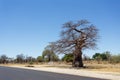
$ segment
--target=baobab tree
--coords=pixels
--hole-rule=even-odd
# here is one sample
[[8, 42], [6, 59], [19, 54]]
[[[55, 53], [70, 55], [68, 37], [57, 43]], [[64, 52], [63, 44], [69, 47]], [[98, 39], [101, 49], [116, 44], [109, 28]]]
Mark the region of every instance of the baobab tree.
[[[92, 49], [96, 47], [96, 42], [98, 38], [98, 29], [92, 24], [86, 20], [79, 20], [81, 21], [73, 22], [71, 21], [64, 24], [62, 28], [64, 29], [61, 32], [61, 36], [60, 40], [59, 40], [54, 43], [56, 46], [56, 51], [60, 53], [73, 53], [74, 56], [73, 61], [73, 67], [79, 66], [77, 67], [83, 67], [82, 55], [82, 51], [86, 49]], [[76, 64], [77, 62], [77, 66]]]

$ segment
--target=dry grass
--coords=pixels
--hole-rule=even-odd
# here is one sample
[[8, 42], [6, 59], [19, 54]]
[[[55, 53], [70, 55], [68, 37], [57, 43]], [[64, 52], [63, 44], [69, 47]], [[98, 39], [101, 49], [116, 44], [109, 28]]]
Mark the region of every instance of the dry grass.
[[[85, 68], [81, 68], [79, 69], [88, 70], [96, 71], [109, 72], [115, 72], [120, 73], [120, 63], [118, 64], [110, 64], [106, 62], [101, 62], [99, 65], [98, 62], [94, 61], [84, 61], [84, 64]], [[51, 67], [64, 68], [72, 68], [71, 63], [67, 63], [59, 62], [60, 63], [56, 62], [58, 63], [54, 62], [52, 63], [44, 63], [40, 64], [42, 63], [38, 64], [33, 64], [32, 66], [39, 68], [42, 67]], [[4, 66], [19, 66], [24, 67], [30, 65], [28, 64], [4, 64]]]
[[[81, 68], [79, 69], [88, 70], [98, 71], [109, 72], [119, 72], [120, 74], [120, 63], [118, 64], [111, 64], [107, 62], [102, 62], [98, 64], [98, 62], [94, 61], [84, 61], [85, 68]], [[39, 67], [52, 67], [65, 68], [72, 68], [71, 64], [72, 65], [71, 63], [62, 63], [64, 62], [60, 63], [54, 63], [56, 62], [50, 64], [48, 63], [36, 65], [34, 66]]]
[[120, 74], [120, 63], [116, 64], [111, 64], [107, 62], [102, 62], [98, 64], [98, 62], [94, 61], [85, 61], [84, 63], [87, 69], [90, 70], [100, 71], [109, 72], [119, 72]]
[[[109, 72], [115, 72], [120, 73], [120, 63], [118, 64], [110, 64], [106, 62], [102, 62], [98, 64], [96, 61], [84, 61], [85, 68], [81, 68], [79, 69], [88, 70], [96, 71]], [[62, 63], [64, 62], [59, 63], [53, 62], [55, 63], [47, 63], [34, 65], [34, 66], [39, 68], [40, 67], [51, 67], [64, 68], [72, 68], [71, 64], [72, 65], [71, 63]]]

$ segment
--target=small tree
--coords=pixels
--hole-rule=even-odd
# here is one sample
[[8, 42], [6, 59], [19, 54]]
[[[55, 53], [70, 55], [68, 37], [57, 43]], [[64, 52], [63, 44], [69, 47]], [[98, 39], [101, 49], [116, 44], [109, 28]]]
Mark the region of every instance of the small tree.
[[71, 53], [69, 54], [65, 54], [63, 58], [62, 57], [62, 61], [71, 62], [73, 62], [73, 54]]
[[96, 58], [102, 55], [99, 53], [95, 53], [92, 58], [94, 59], [98, 59]]
[[52, 56], [54, 53], [49, 50], [44, 50], [42, 54], [44, 60], [50, 62], [52, 60]]
[[0, 62], [4, 64], [4, 63], [8, 63], [7, 62], [8, 57], [7, 56], [3, 54], [2, 56], [1, 54], [0, 61]]
[[25, 62], [24, 59], [25, 61], [25, 56], [22, 54], [18, 54], [16, 57], [16, 59], [17, 63], [21, 63]]
[[28, 62], [35, 62], [37, 60], [33, 57], [31, 56], [27, 56], [29, 57], [26, 57], [25, 61]]
[[50, 44], [46, 47], [45, 48], [45, 49], [42, 54], [44, 60], [49, 61], [47, 62], [54, 61], [58, 61], [59, 59], [59, 57], [55, 54], [54, 49], [55, 46], [51, 43], [52, 44]]
[[111, 53], [108, 51], [104, 52], [105, 56], [106, 54], [107, 61], [109, 61], [110, 62], [112, 54], [111, 56]]
[[115, 64], [116, 63], [120, 63], [120, 54], [116, 55], [112, 55], [111, 58], [110, 62]]
[[93, 55], [93, 59], [97, 59], [95, 58], [100, 57], [102, 59], [100, 60], [106, 61], [110, 61], [111, 57], [111, 56], [110, 52], [107, 51], [103, 53], [96, 53]]
[[38, 56], [37, 59], [38, 62], [43, 62], [43, 57], [42, 56]]

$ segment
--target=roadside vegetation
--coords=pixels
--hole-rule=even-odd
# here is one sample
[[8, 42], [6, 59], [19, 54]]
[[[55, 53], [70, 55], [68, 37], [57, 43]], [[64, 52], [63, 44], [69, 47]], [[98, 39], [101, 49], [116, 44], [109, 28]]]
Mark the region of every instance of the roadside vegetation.
[[[24, 63], [31, 64], [40, 64], [38, 63], [42, 64], [52, 62], [65, 63], [72, 64], [73, 60], [73, 56], [74, 57], [72, 53], [65, 54], [61, 59], [54, 53], [51, 54], [51, 53], [48, 52], [50, 51], [44, 50], [41, 56], [36, 57], [38, 58], [31, 57], [33, 56], [28, 56], [26, 57], [25, 55], [21, 54], [16, 55], [16, 58], [11, 58], [4, 54], [2, 55], [0, 55], [0, 64], [10, 64], [8, 63], [15, 64], [26, 64]], [[95, 53], [92, 57], [91, 59], [89, 56], [85, 55], [83, 55], [83, 60], [86, 64], [86, 62], [90, 63], [94, 63], [95, 62], [97, 64], [104, 64], [108, 63], [109, 64], [114, 64], [112, 65], [116, 64], [120, 64], [120, 54], [114, 55], [111, 53], [107, 51], [106, 52], [100, 53]]]
[[[72, 53], [66, 54], [60, 59], [59, 58], [56, 54], [53, 53], [52, 54], [50, 57], [47, 55], [50, 53], [45, 52], [46, 50], [45, 48], [45, 51], [43, 51], [42, 55], [37, 57], [38, 58], [34, 58], [30, 56], [28, 56], [26, 57], [25, 55], [21, 54], [16, 55], [16, 58], [10, 58], [6, 55], [1, 55], [0, 58], [0, 65], [22, 65], [28, 67], [34, 67], [38, 66], [51, 67], [66, 68], [72, 68], [71, 64], [72, 66], [73, 57], [74, 57]], [[81, 69], [92, 70], [101, 71], [105, 71], [120, 72], [120, 54], [116, 55], [114, 55], [111, 53], [107, 51], [106, 52], [100, 53], [96, 53], [91, 57], [88, 56], [84, 54], [83, 57], [83, 62], [85, 67]], [[55, 55], [53, 56], [52, 56], [53, 54]], [[55, 56], [57, 57], [54, 57]]]

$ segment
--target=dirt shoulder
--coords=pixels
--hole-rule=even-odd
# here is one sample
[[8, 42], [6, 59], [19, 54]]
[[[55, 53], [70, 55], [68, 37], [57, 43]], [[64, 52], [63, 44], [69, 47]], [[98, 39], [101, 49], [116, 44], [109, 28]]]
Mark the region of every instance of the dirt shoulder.
[[120, 73], [118, 72], [109, 72], [96, 70], [94, 71], [95, 70], [83, 69], [76, 69], [72, 68], [68, 67], [70, 68], [66, 67], [68, 68], [64, 67], [65, 68], [50, 66], [52, 65], [32, 65], [35, 67], [25, 67], [28, 65], [21, 65], [15, 64], [17, 65], [2, 65], [0, 66], [14, 67], [18, 68], [29, 69], [41, 71], [45, 71], [59, 73], [66, 74], [75, 75], [82, 76], [91, 77], [100, 78], [114, 80], [120, 80]]

